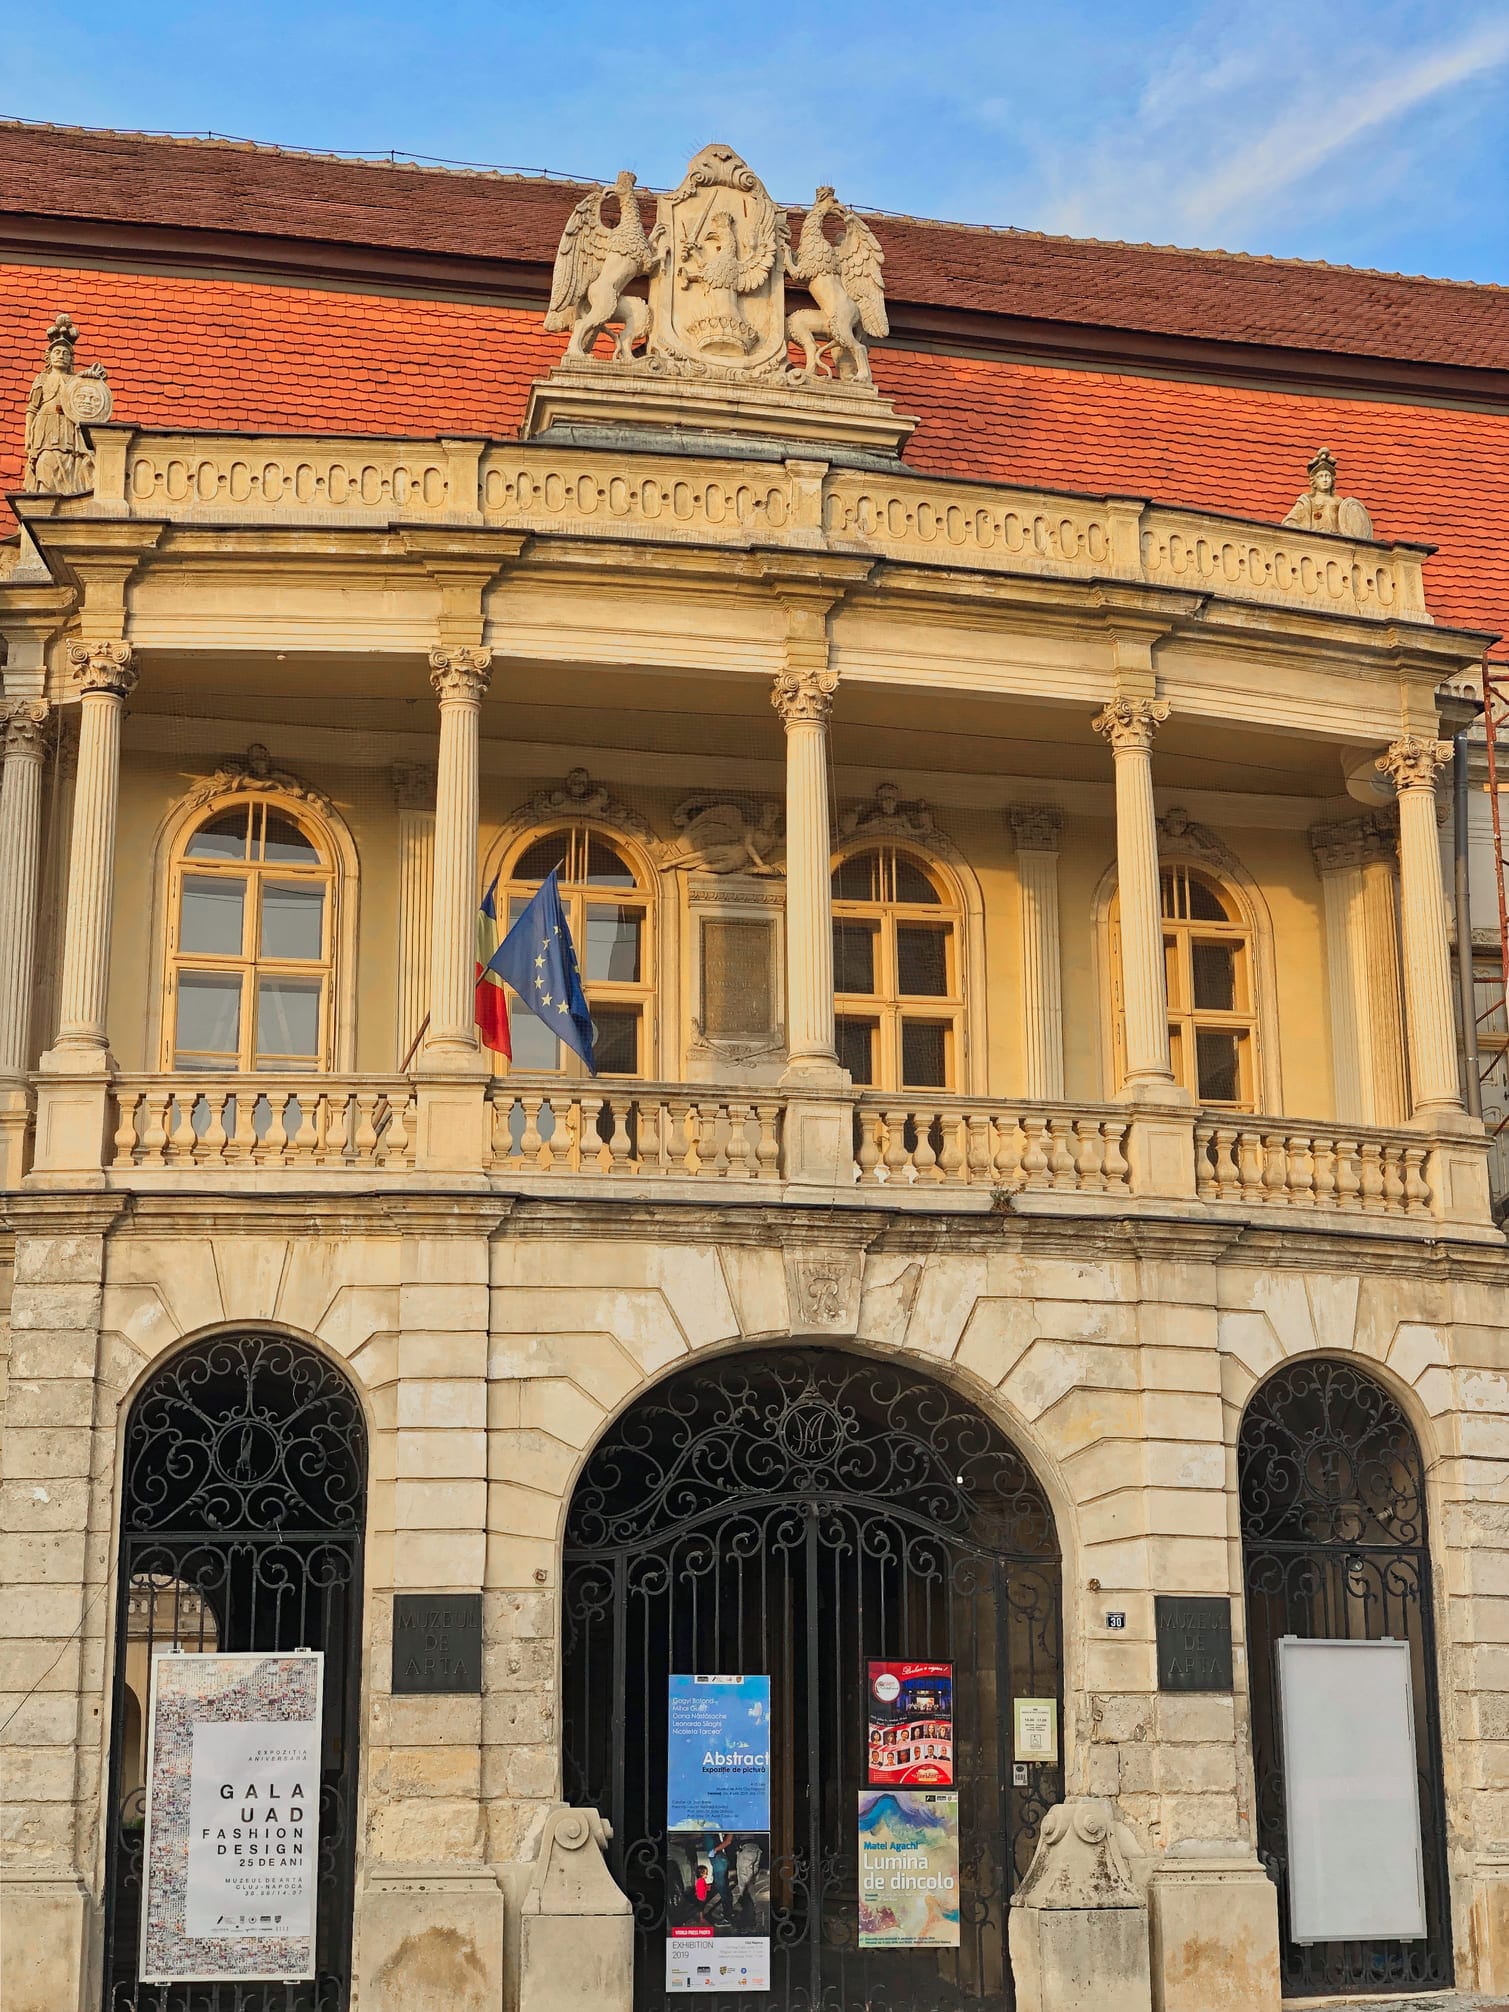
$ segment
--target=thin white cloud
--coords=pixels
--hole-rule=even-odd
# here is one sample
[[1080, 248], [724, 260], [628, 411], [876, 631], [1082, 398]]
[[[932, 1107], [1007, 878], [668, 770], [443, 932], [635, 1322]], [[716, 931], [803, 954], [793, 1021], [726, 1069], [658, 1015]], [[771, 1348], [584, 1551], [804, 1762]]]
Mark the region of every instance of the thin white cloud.
[[1183, 208], [1196, 228], [1215, 226], [1250, 207], [1258, 190], [1270, 198], [1309, 177], [1362, 136], [1392, 122], [1445, 91], [1509, 63], [1509, 21], [1485, 25], [1432, 55], [1408, 50], [1392, 68], [1327, 104], [1322, 115], [1309, 106], [1286, 110], [1228, 161], [1224, 169], [1194, 190]]

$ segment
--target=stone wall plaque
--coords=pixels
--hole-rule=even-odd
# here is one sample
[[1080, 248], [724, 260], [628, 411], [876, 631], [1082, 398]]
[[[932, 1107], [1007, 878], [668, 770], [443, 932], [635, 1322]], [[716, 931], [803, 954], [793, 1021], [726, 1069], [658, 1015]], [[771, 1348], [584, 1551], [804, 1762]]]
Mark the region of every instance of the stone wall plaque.
[[392, 1694], [480, 1694], [482, 1687], [482, 1597], [480, 1593], [423, 1594], [398, 1593], [394, 1595]]
[[1221, 1596], [1156, 1595], [1155, 1600], [1158, 1683], [1161, 1692], [1231, 1692], [1233, 1688], [1231, 1605], [1229, 1598]]

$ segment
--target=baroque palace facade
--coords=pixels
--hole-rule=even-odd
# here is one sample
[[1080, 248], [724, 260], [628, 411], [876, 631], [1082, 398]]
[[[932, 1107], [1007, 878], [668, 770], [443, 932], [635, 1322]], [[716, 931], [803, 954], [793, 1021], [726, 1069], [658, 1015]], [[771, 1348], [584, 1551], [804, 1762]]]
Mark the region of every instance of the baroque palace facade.
[[[768, 1977], [700, 2001], [786, 2008], [1263, 2008], [1285, 1996], [1509, 1989], [1509, 1276], [1485, 1127], [1463, 1108], [1442, 843], [1453, 703], [1509, 621], [1509, 328], [1496, 289], [859, 216], [828, 192], [791, 217], [731, 148], [706, 147], [667, 194], [331, 161], [233, 145], [0, 128], [5, 765], [0, 814], [0, 1132], [10, 1348], [4, 1414], [6, 2010], [658, 2006], [678, 1907], [763, 1934]], [[174, 1650], [324, 1653], [316, 1974], [304, 1983], [139, 1983], [151, 1673]], [[952, 1720], [918, 1719], [956, 1773], [958, 1866], [952, 1932], [888, 1946], [856, 1914], [867, 1658], [953, 1666]], [[769, 1677], [769, 1817], [684, 1878], [665, 1834], [667, 1679], [700, 1670]], [[514, 915], [556, 867], [596, 1029], [596, 1076], [516, 1003], [511, 1065], [479, 1049], [472, 1003], [478, 898]], [[1394, 1642], [1401, 1717], [1344, 1793], [1314, 1769], [1326, 1699], [1290, 1686], [1294, 1644]], [[1377, 1897], [1345, 1892], [1360, 1810]]]

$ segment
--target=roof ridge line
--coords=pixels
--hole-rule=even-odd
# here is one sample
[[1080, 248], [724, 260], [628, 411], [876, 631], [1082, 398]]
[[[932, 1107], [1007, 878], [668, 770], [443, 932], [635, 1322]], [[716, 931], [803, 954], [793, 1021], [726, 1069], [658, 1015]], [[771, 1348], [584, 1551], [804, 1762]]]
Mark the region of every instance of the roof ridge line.
[[[608, 178], [580, 176], [557, 170], [513, 167], [402, 153], [395, 149], [372, 154], [353, 149], [306, 149], [218, 133], [89, 126], [0, 114], [0, 132], [7, 129], [147, 141], [270, 155], [300, 160], [470, 178], [535, 182], [567, 188], [586, 188], [606, 184]], [[1006, 224], [977, 223], [926, 216], [856, 203], [852, 206], [861, 216], [907, 223], [921, 228], [974, 233], [992, 237], [1014, 237], [1041, 243], [1148, 252], [1366, 278], [1375, 277], [1406, 285], [1459, 289], [1486, 294], [1509, 294], [1509, 284], [1491, 282], [1216, 247], [1080, 236]], [[669, 193], [655, 184], [639, 183], [646, 196]], [[778, 200], [778, 206], [792, 211], [806, 205]]]

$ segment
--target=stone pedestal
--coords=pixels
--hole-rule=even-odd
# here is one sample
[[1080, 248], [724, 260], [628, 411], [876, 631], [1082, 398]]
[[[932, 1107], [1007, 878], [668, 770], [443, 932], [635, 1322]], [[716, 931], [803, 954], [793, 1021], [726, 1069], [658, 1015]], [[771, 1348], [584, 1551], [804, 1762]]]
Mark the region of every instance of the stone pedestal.
[[1148, 1888], [1152, 1985], [1155, 2012], [1280, 2012], [1277, 1889], [1251, 1853], [1235, 1843], [1228, 1848], [1176, 1844], [1153, 1873]]
[[81, 2007], [90, 1901], [81, 1882], [72, 1872], [9, 1872], [0, 1883], [0, 2002], [7, 2012], [74, 2012]]
[[504, 1896], [496, 1875], [484, 1865], [384, 1866], [369, 1873], [364, 1887], [359, 1928], [359, 1968], [363, 2012], [497, 2012], [503, 1993]]
[[1133, 1194], [1139, 1197], [1193, 1201], [1196, 1197], [1196, 1176], [1194, 1152], [1194, 1127], [1192, 1115], [1163, 1107], [1146, 1108], [1142, 1098], [1130, 1100], [1133, 1112], [1123, 1146], [1128, 1164], [1128, 1183]]
[[612, 1831], [596, 1810], [559, 1807], [548, 1818], [536, 1865], [511, 1869], [506, 2012], [629, 2012], [633, 1999], [633, 1923], [629, 1899], [614, 1882], [601, 1853]]
[[1081, 1796], [1054, 1807], [1044, 1819], [1038, 1849], [1024, 1882], [1012, 1900], [1008, 1941], [1019, 2012], [1152, 2012], [1148, 1910], [1133, 1881], [1128, 1861], [1134, 1847], [1108, 1801]]

